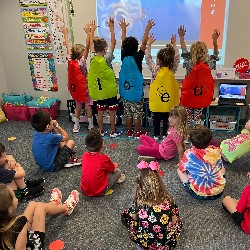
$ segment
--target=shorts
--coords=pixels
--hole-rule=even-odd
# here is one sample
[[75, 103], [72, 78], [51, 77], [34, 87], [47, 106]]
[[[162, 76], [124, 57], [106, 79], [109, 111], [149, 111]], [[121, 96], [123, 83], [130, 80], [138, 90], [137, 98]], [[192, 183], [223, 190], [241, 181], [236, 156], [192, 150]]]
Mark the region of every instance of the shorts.
[[236, 223], [237, 224], [241, 226], [242, 221], [243, 223], [244, 217], [244, 213], [241, 213], [237, 211], [231, 214], [231, 215], [233, 219]]
[[190, 182], [188, 181], [187, 183], [183, 183], [184, 187], [193, 197], [198, 199], [201, 200], [214, 200], [220, 197], [223, 193], [223, 191], [219, 194], [211, 196], [201, 196], [197, 194], [192, 190], [190, 186]]
[[63, 166], [66, 164], [67, 164], [72, 154], [72, 150], [66, 145], [62, 146], [64, 147], [58, 149], [57, 154], [55, 158], [55, 167], [54, 171], [57, 171], [65, 167]]
[[[89, 93], [86, 93], [86, 99], [84, 103], [85, 105], [89, 105], [89, 106], [93, 105], [93, 101], [89, 95]], [[76, 107], [82, 108], [82, 102], [80, 102], [76, 100], [75, 99]]]
[[117, 110], [118, 108], [118, 101], [116, 96], [114, 97], [102, 100], [98, 100], [97, 103], [97, 110], [101, 111], [105, 111], [107, 109], [111, 111]]
[[142, 119], [144, 113], [143, 110], [143, 105], [142, 101], [138, 102], [123, 101], [124, 111], [124, 115], [129, 118], [140, 119]]
[[45, 233], [43, 232], [37, 231], [33, 231], [28, 229], [27, 241], [26, 248], [28, 250], [34, 250], [34, 249], [38, 250], [42, 250], [44, 249], [44, 245]]

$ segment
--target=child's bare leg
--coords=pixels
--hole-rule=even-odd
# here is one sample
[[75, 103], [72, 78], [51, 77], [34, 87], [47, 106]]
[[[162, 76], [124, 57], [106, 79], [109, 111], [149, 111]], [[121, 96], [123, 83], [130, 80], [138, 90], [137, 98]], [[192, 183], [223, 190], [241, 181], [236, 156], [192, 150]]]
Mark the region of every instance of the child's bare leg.
[[186, 172], [181, 172], [178, 167], [177, 172], [177, 173], [179, 177], [183, 183], [187, 183], [189, 180], [188, 176]]
[[80, 117], [81, 107], [77, 105], [76, 104], [75, 113], [75, 118], [79, 118]]
[[110, 118], [111, 131], [114, 132], [116, 131], [115, 124], [115, 111], [113, 110], [108, 110]]
[[75, 142], [72, 140], [70, 140], [66, 142], [66, 145], [72, 150], [75, 146]]
[[132, 130], [132, 117], [126, 117], [126, 122], [128, 130]]
[[87, 115], [88, 118], [92, 118], [93, 117], [92, 110], [92, 109], [90, 105], [86, 105], [85, 103], [85, 108]]
[[237, 211], [236, 207], [238, 202], [233, 198], [229, 196], [226, 196], [223, 200], [222, 202], [225, 207], [231, 214]]
[[101, 130], [105, 129], [103, 127], [103, 115], [104, 111], [102, 111], [98, 110], [98, 125], [100, 130]]
[[24, 180], [24, 177], [20, 178], [15, 178], [14, 180], [16, 185], [14, 186], [16, 186], [20, 189], [24, 189], [26, 186], [26, 184]]
[[17, 190], [18, 188], [16, 183], [14, 179], [11, 183], [6, 184], [7, 187], [13, 190]]
[[134, 119], [135, 129], [136, 132], [139, 132], [141, 129], [141, 119]]

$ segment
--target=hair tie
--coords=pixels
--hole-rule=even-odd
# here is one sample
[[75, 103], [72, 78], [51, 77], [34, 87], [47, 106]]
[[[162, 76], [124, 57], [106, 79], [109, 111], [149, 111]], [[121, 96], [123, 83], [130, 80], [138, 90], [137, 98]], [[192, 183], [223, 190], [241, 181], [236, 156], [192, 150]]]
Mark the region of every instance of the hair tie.
[[137, 166], [138, 169], [144, 169], [149, 168], [154, 171], [159, 169], [159, 167], [158, 162], [152, 161], [148, 164], [148, 163], [142, 160]]

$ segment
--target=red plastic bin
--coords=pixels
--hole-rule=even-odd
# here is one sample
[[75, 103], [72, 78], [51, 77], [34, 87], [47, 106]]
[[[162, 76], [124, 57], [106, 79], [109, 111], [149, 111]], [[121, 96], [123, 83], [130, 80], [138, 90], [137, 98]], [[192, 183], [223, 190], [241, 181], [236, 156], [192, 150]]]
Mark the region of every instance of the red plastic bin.
[[26, 106], [17, 106], [9, 104], [4, 104], [3, 106], [3, 110], [7, 118], [7, 119], [11, 120], [20, 121], [29, 121], [31, 116], [29, 110], [30, 109]]

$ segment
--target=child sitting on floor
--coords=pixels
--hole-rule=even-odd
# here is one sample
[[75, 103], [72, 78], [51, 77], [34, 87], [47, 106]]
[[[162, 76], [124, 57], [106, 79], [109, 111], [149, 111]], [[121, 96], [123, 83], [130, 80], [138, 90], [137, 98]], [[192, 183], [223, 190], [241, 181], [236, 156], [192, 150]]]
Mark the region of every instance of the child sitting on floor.
[[242, 229], [245, 233], [250, 234], [250, 199], [249, 201], [250, 193], [250, 185], [248, 185], [243, 191], [239, 200], [237, 200], [229, 196], [227, 196], [223, 199], [222, 203], [224, 208], [225, 209], [230, 213], [233, 219], [237, 224], [241, 226]]
[[92, 129], [85, 139], [85, 143], [87, 148], [90, 152], [85, 152], [82, 156], [82, 165], [81, 188], [82, 192], [87, 196], [102, 196], [117, 183], [122, 183], [125, 179], [125, 175], [121, 173], [117, 163], [113, 163], [108, 156], [100, 153], [104, 146], [103, 139], [100, 133], [96, 129]]
[[52, 120], [49, 113], [44, 111], [40, 110], [33, 114], [30, 121], [33, 128], [36, 130], [33, 137], [32, 150], [36, 163], [44, 170], [48, 172], [57, 171], [66, 167], [70, 167], [82, 164], [76, 158], [71, 156], [74, 152], [75, 143], [72, 139], [71, 141], [70, 138], [66, 131], [60, 126], [56, 120]]
[[218, 148], [211, 145], [209, 146], [212, 136], [210, 129], [202, 125], [196, 125], [190, 129], [190, 139], [193, 146], [185, 152], [182, 159], [178, 165], [178, 169], [177, 172], [185, 188], [196, 198], [203, 200], [212, 200], [220, 197], [223, 192], [224, 188], [226, 182], [224, 177], [225, 171], [222, 161], [221, 156], [221, 150]]
[[55, 215], [64, 213], [66, 215], [70, 215], [77, 204], [79, 200], [79, 194], [77, 190], [73, 190], [67, 200], [62, 204], [62, 195], [60, 190], [56, 188], [52, 190], [51, 198], [49, 203], [37, 202], [32, 201], [28, 205], [25, 210], [23, 215], [15, 215], [15, 211], [18, 205], [18, 201], [15, 197], [13, 190], [9, 188], [4, 184], [0, 184], [0, 249], [33, 249], [40, 250], [45, 249], [44, 243], [45, 235], [45, 223], [46, 215]]
[[4, 145], [0, 143], [0, 183], [6, 184], [7, 186], [13, 190], [15, 194], [17, 199], [22, 200], [26, 200], [39, 196], [44, 190], [43, 186], [40, 185], [44, 183], [45, 182], [43, 178], [31, 181], [32, 180], [29, 180], [25, 181], [24, 178], [26, 175], [25, 171], [21, 165], [15, 161], [15, 159], [10, 155], [6, 155]]
[[139, 174], [136, 178], [136, 188], [134, 200], [134, 204], [123, 212], [121, 218], [123, 223], [128, 229], [131, 240], [135, 242], [138, 250], [149, 249], [173, 249], [177, 244], [180, 234], [182, 226], [182, 222], [180, 221], [178, 208], [174, 200], [165, 187], [161, 178], [158, 173], [159, 167], [157, 162], [153, 162], [148, 163], [142, 160], [137, 166], [139, 170]]
[[249, 152], [250, 152], [250, 119], [245, 125], [245, 129], [242, 130], [240, 134], [230, 139], [223, 140], [220, 145], [220, 147], [222, 151], [222, 155], [224, 160], [229, 162], [231, 163], [235, 161], [237, 159]]
[[169, 114], [169, 129], [165, 138], [159, 143], [151, 137], [144, 135], [140, 136], [140, 141], [141, 145], [137, 147], [137, 151], [141, 156], [137, 159], [142, 160], [142, 159], [146, 160], [150, 160], [159, 159], [169, 160], [179, 154], [179, 161], [182, 157], [184, 152], [185, 145], [184, 147], [184, 140], [187, 139], [188, 132], [187, 121], [187, 115], [186, 110], [182, 105], [178, 105], [171, 108]]

